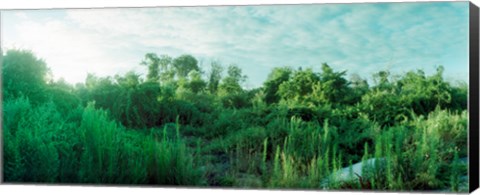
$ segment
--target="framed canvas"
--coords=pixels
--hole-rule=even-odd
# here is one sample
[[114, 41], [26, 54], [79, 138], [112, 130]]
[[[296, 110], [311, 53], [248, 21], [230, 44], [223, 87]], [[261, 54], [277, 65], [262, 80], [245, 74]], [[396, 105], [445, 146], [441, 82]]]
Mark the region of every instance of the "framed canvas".
[[400, 192], [467, 193], [479, 188], [479, 14], [477, 6], [467, 1], [415, 2], [280, 4], [256, 5], [174, 6], [70, 9], [0, 9], [1, 56], [2, 183], [26, 185], [144, 187], [280, 190], [307, 190], [335, 192]]

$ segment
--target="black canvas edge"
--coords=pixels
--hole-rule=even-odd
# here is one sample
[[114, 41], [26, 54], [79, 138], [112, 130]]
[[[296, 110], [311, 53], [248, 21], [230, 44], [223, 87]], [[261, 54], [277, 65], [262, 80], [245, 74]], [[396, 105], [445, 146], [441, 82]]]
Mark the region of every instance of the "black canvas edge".
[[479, 8], [471, 2], [469, 4], [469, 75], [469, 104], [468, 108], [469, 112], [469, 155], [469, 191], [470, 193], [476, 190], [479, 186], [479, 114], [479, 84], [480, 86], [479, 77]]

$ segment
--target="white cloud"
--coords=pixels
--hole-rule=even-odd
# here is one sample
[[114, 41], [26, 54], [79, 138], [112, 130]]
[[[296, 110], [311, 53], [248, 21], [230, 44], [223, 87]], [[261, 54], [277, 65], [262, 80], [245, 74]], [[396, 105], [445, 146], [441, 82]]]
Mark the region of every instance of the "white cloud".
[[[296, 66], [310, 66], [318, 69], [321, 63], [327, 62], [337, 69], [368, 76], [380, 69], [388, 68], [395, 70], [422, 68], [432, 70], [434, 65], [458, 58], [462, 63], [468, 55], [461, 51], [467, 44], [466, 16], [463, 11], [468, 6], [451, 6], [447, 4], [428, 6], [421, 4], [335, 4], [329, 5], [210, 7], [152, 8], [67, 10], [65, 18], [56, 18], [43, 21], [32, 18], [18, 17], [23, 21], [16, 26], [19, 38], [6, 43], [26, 46], [46, 59], [52, 70], [70, 81], [84, 81], [85, 70], [102, 75], [111, 75], [134, 69], [141, 70], [138, 64], [144, 53], [151, 52], [176, 56], [186, 52], [204, 60], [217, 59], [226, 64], [236, 63], [248, 74], [253, 85], [258, 86], [267, 76], [271, 67], [287, 65]], [[447, 63], [446, 70], [453, 69]], [[27, 10], [23, 15], [30, 16]], [[265, 71], [261, 75], [258, 70]]]
[[80, 29], [71, 23], [59, 20], [51, 20], [44, 22], [40, 22], [36, 21], [32, 18], [23, 18], [24, 21], [15, 26], [18, 39], [12, 40], [7, 37], [5, 39], [5, 46], [8, 48], [20, 48], [32, 50], [37, 56], [45, 60], [54, 75], [57, 79], [61, 77], [72, 83], [81, 82], [85, 80], [87, 72], [95, 73], [100, 76], [112, 75], [118, 73], [122, 73], [139, 62], [129, 59], [130, 55], [113, 55], [117, 52], [113, 46], [120, 45], [110, 39], [106, 38], [102, 34], [90, 33], [84, 29]]

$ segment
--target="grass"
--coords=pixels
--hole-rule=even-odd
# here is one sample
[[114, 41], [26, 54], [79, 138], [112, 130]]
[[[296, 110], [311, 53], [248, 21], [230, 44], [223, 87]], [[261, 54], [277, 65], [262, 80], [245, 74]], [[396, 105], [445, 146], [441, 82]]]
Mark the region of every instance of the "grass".
[[[179, 124], [176, 125], [177, 133], [175, 139], [168, 139], [165, 135], [162, 140], [158, 140], [153, 136], [146, 136], [142, 133], [127, 130], [109, 118], [105, 111], [97, 110], [91, 104], [84, 109], [80, 124], [72, 124], [65, 121], [59, 116], [54, 106], [49, 104], [36, 108], [32, 108], [27, 100], [21, 99], [14, 102], [5, 103], [5, 116], [9, 116], [7, 124], [4, 129], [5, 141], [5, 182], [42, 182], [55, 183], [59, 182], [76, 183], [111, 184], [147, 184], [170, 185], [202, 185], [202, 172], [197, 169], [194, 158], [181, 137]], [[23, 113], [22, 117], [14, 114], [10, 115], [10, 112]]]
[[[341, 146], [352, 137], [343, 137], [338, 126], [332, 125], [329, 120], [321, 121], [304, 121], [296, 117], [286, 120], [275, 118], [263, 126], [250, 126], [239, 121], [232, 123], [228, 130], [207, 133], [205, 137], [199, 136], [187, 143], [181, 126], [178, 122], [165, 125], [161, 128], [152, 128], [139, 131], [127, 129], [110, 118], [106, 111], [95, 109], [93, 104], [74, 110], [70, 117], [64, 118], [52, 103], [33, 107], [26, 98], [4, 103], [4, 182], [77, 183], [106, 184], [135, 184], [200, 186], [211, 185], [265, 188], [359, 189], [408, 191], [421, 189], [431, 190], [448, 188], [453, 191], [462, 191], [461, 176], [466, 174], [466, 168], [459, 163], [459, 158], [465, 156], [467, 112], [455, 113], [438, 109], [426, 116], [414, 116], [413, 119], [394, 126], [381, 127], [372, 122], [366, 129], [362, 129], [362, 135], [374, 135], [371, 143], [366, 142], [361, 150], [363, 163], [362, 174], [358, 175], [350, 168], [350, 180], [339, 180], [332, 176], [336, 171], [358, 162], [352, 160], [350, 151]], [[214, 128], [227, 128], [229, 122], [219, 121]], [[237, 113], [233, 112], [222, 117], [231, 121]], [[380, 159], [371, 164], [365, 162], [371, 158]]]

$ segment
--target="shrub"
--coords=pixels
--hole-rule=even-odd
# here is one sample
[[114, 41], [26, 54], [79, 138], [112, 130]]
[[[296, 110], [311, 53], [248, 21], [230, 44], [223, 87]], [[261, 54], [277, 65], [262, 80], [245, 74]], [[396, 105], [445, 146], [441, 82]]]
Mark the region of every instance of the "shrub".
[[5, 168], [4, 179], [8, 182], [53, 182], [58, 181], [60, 166], [59, 158], [56, 146], [58, 142], [56, 142], [55, 137], [62, 134], [64, 122], [52, 103], [42, 105], [38, 107], [31, 107], [28, 100], [22, 98], [11, 102], [5, 102], [5, 106], [4, 114], [8, 116], [5, 121], [4, 128], [5, 142]]

